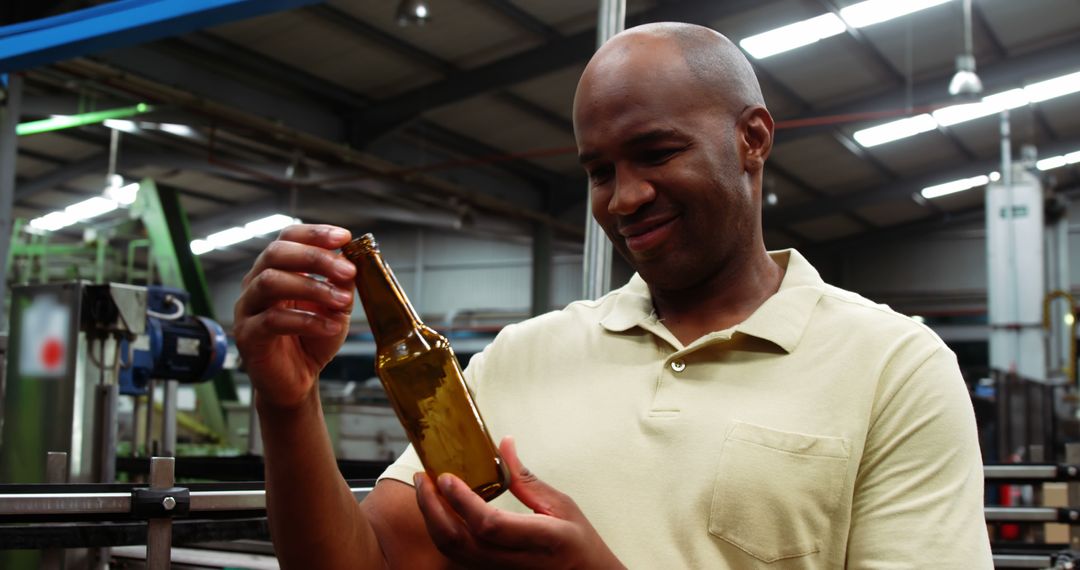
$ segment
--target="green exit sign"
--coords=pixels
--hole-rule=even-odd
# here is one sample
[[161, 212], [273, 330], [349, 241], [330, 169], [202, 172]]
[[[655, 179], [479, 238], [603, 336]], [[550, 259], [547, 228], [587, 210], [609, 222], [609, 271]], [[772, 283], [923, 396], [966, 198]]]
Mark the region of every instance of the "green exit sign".
[[1000, 216], [1003, 218], [1020, 218], [1028, 216], [1028, 209], [1026, 205], [1015, 205], [1011, 207], [1012, 215], [1010, 216], [1008, 207], [1002, 207], [1000, 211]]

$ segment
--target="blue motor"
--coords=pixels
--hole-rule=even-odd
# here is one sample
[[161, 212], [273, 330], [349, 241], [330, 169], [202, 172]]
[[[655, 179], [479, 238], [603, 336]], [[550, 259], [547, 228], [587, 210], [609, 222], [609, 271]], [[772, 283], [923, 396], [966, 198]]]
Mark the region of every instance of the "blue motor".
[[147, 319], [146, 334], [137, 336], [128, 349], [128, 340], [121, 343], [121, 354], [125, 355], [120, 374], [120, 393], [127, 395], [145, 395], [149, 379], [175, 380], [187, 384], [203, 382], [210, 379], [222, 370], [227, 348], [227, 340], [224, 330], [217, 322], [204, 317], [185, 315], [186, 307], [189, 297], [185, 291], [161, 286], [148, 286], [147, 291]]

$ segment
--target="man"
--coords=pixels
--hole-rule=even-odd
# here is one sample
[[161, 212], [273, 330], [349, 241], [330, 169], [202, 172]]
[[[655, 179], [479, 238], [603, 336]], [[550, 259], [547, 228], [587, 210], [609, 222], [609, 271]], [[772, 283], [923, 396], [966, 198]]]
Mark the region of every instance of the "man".
[[[982, 513], [982, 474], [971, 407], [953, 355], [931, 331], [892, 311], [824, 283], [797, 251], [765, 252], [760, 221], [762, 172], [773, 142], [773, 125], [750, 65], [731, 42], [705, 27], [658, 23], [627, 30], [599, 49], [580, 79], [573, 109], [580, 159], [590, 178], [592, 214], [639, 274], [617, 292], [506, 328], [465, 372], [493, 435], [514, 435], [535, 473], [524, 468], [511, 438], [499, 446], [512, 474], [511, 492], [487, 505], [453, 476], [427, 477], [411, 449], [396, 462], [359, 506], [353, 501], [335, 466], [319, 406], [315, 377], [343, 341], [351, 309], [353, 266], [331, 251], [349, 240], [347, 231], [323, 226], [289, 227], [256, 261], [237, 304], [235, 335], [256, 389], [265, 445], [270, 519], [278, 554], [285, 566], [430, 568], [453, 565], [515, 568], [879, 568], [989, 568], [991, 563]], [[323, 274], [325, 283], [301, 274]]]

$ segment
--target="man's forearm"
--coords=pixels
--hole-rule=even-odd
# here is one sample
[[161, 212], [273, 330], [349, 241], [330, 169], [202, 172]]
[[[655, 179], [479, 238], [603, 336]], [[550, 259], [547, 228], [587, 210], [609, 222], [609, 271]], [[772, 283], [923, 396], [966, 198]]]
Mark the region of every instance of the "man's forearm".
[[379, 568], [384, 565], [377, 541], [369, 523], [365, 519], [338, 469], [324, 422], [317, 391], [313, 391], [309, 398], [298, 408], [284, 411], [257, 404], [264, 443], [269, 524], [277, 555], [283, 568], [332, 568], [347, 567]]

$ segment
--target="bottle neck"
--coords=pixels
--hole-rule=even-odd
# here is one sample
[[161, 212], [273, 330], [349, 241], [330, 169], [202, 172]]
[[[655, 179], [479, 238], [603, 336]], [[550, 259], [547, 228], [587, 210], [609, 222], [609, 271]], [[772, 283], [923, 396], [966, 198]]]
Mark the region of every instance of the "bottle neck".
[[422, 323], [394, 276], [392, 271], [377, 250], [365, 252], [361, 255], [350, 257], [357, 267], [356, 283], [361, 301], [377, 345], [382, 345], [402, 339], [421, 327]]

